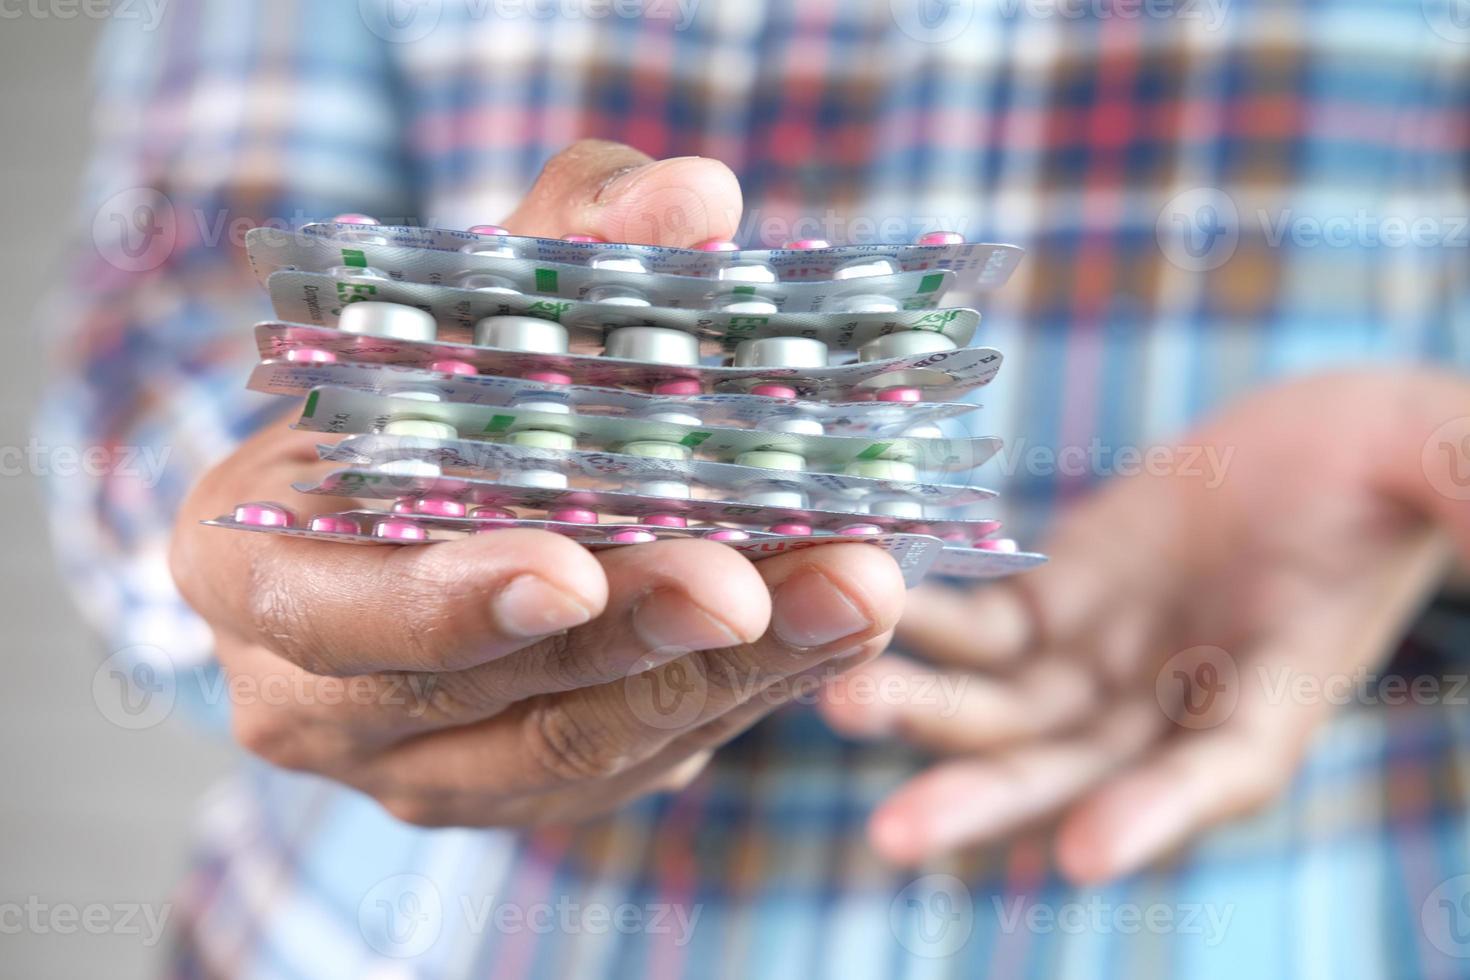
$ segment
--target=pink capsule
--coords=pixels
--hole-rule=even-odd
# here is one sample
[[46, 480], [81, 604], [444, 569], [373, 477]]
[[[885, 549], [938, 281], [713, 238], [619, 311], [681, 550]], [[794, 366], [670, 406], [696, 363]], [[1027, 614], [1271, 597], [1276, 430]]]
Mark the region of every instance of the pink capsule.
[[647, 525], [674, 528], [686, 528], [689, 522], [685, 517], [675, 514], [659, 513], [644, 516], [639, 522]]
[[859, 536], [878, 535], [883, 533], [883, 529], [877, 525], [869, 523], [853, 523], [842, 527], [837, 530], [838, 534], [844, 535]]
[[939, 534], [938, 536], [942, 541], [959, 544], [970, 544], [970, 537], [964, 531], [956, 530], [951, 530]]
[[965, 239], [962, 234], [952, 231], [937, 231], [919, 235], [914, 244], [922, 246], [942, 246], [963, 244]]
[[549, 511], [548, 518], [553, 521], [581, 524], [598, 524], [600, 519], [596, 512], [586, 508], [576, 507], [564, 507]]
[[484, 519], [511, 520], [516, 516], [513, 511], [502, 507], [488, 505], [476, 506], [469, 515], [474, 518]]
[[812, 534], [814, 529], [809, 525], [797, 522], [780, 522], [773, 525], [768, 529], [772, 533], [789, 536], [808, 536]]
[[405, 515], [414, 514], [416, 505], [416, 498], [408, 497], [405, 497], [395, 500], [390, 509], [392, 514]]
[[452, 518], [457, 518], [465, 516], [467, 512], [467, 507], [463, 502], [446, 497], [436, 496], [430, 496], [415, 499], [413, 503], [413, 512], [421, 515]]
[[687, 378], [680, 378], [660, 382], [652, 386], [651, 393], [658, 395], [680, 396], [697, 395], [701, 394], [702, 390], [699, 380]]
[[831, 243], [825, 239], [815, 238], [805, 238], [789, 241], [784, 244], [783, 248], [789, 250], [802, 250], [825, 249], [831, 247]]
[[722, 528], [706, 533], [703, 537], [709, 540], [727, 542], [748, 540], [750, 536], [748, 533], [742, 530], [730, 528]]
[[372, 534], [376, 538], [401, 541], [420, 541], [427, 540], [428, 534], [426, 529], [411, 521], [398, 518], [388, 518], [377, 521], [373, 527]]
[[356, 535], [360, 533], [360, 527], [356, 521], [348, 517], [336, 515], [319, 515], [311, 519], [308, 526], [310, 530], [315, 532]]
[[772, 383], [763, 383], [753, 386], [750, 390], [751, 394], [776, 398], [795, 399], [799, 393], [795, 388], [787, 385]]
[[346, 213], [335, 216], [333, 223], [371, 226], [375, 226], [381, 224], [378, 220], [370, 216], [359, 213]]
[[733, 252], [740, 251], [741, 247], [738, 243], [728, 240], [712, 239], [694, 246], [694, 250], [704, 252]]
[[573, 382], [571, 376], [562, 372], [546, 370], [528, 371], [522, 376], [527, 380], [560, 385], [569, 385]]
[[1016, 553], [1018, 549], [1017, 542], [1012, 539], [1002, 538], [995, 539], [983, 539], [974, 543], [974, 547], [979, 550], [1001, 553]]
[[876, 395], [876, 400], [884, 402], [900, 402], [907, 403], [918, 402], [922, 400], [922, 390], [914, 387], [893, 387], [880, 390]]
[[574, 234], [565, 236], [563, 240], [570, 243], [603, 243], [606, 241], [600, 237], [583, 234]]
[[250, 502], [237, 505], [233, 513], [233, 519], [236, 523], [262, 527], [296, 527], [296, 518], [293, 512], [284, 506], [270, 502]]
[[646, 543], [657, 541], [657, 535], [652, 532], [636, 529], [627, 529], [610, 535], [610, 540], [619, 543], [629, 544]]
[[509, 230], [501, 226], [493, 224], [478, 224], [470, 227], [467, 231], [472, 234], [490, 236], [508, 236], [512, 234]]
[[296, 348], [286, 352], [283, 359], [290, 363], [303, 364], [326, 364], [335, 363], [338, 359], [334, 352], [322, 349], [306, 348]]
[[435, 360], [428, 365], [429, 370], [447, 374], [466, 376], [478, 375], [478, 370], [475, 365], [465, 361], [453, 359]]

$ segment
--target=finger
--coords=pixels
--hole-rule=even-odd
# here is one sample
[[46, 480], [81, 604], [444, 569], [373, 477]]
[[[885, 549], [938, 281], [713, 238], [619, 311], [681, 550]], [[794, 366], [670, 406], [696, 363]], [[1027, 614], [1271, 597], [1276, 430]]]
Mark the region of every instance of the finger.
[[868, 664], [826, 686], [820, 703], [823, 715], [836, 731], [854, 738], [876, 738], [897, 735], [925, 748], [944, 753], [979, 752], [1011, 741], [1040, 737], [1072, 726], [1095, 712], [1104, 693], [1092, 672], [1081, 659], [1052, 656], [1027, 664], [1010, 677], [998, 678], [967, 672], [944, 671], [894, 654]]
[[1117, 706], [1086, 731], [1064, 739], [1014, 749], [992, 757], [959, 759], [940, 763], [901, 787], [880, 806], [869, 822], [869, 836], [874, 847], [887, 861], [908, 866], [953, 849], [997, 839], [1054, 811], [1150, 745], [1166, 729], [1154, 705], [1134, 700]]
[[752, 563], [729, 547], [709, 541], [668, 540], [598, 554], [611, 589], [604, 611], [595, 622], [466, 670], [438, 673], [390, 672], [348, 678], [316, 677], [256, 645], [222, 652], [222, 662], [254, 690], [269, 685], [303, 694], [292, 701], [256, 704], [237, 712], [236, 737], [255, 752], [284, 767], [326, 771], [409, 736], [488, 719], [516, 702], [540, 695], [609, 683], [699, 650], [737, 646], [760, 638], [770, 621], [770, 597], [764, 582]]
[[444, 787], [491, 786], [503, 796], [545, 791], [570, 783], [609, 778], [654, 755], [683, 732], [700, 727], [754, 697], [772, 683], [854, 649], [891, 629], [901, 610], [903, 590], [900, 572], [890, 557], [873, 547], [855, 544], [834, 544], [769, 559], [755, 566], [772, 594], [771, 626], [764, 637], [751, 644], [691, 654], [619, 682], [533, 699], [484, 722], [408, 741], [391, 749], [365, 778], [381, 780], [401, 793], [406, 788], [432, 793]]
[[1080, 646], [1095, 622], [1115, 615], [1120, 607], [1149, 608], [1148, 599], [1167, 583], [1175, 539], [1177, 503], [1145, 481], [1124, 481], [1108, 488], [1069, 514], [1048, 546], [1051, 562], [1026, 574], [967, 593], [940, 586], [921, 587], [912, 593], [896, 636], [900, 647], [954, 666], [993, 668], [1011, 665], [1038, 649]]
[[1237, 686], [1238, 700], [1213, 729], [1183, 732], [1179, 738], [1085, 799], [1068, 815], [1058, 834], [1058, 861], [1068, 876], [1082, 883], [1102, 882], [1139, 868], [1173, 848], [1196, 831], [1254, 809], [1274, 798], [1293, 776], [1311, 736], [1332, 708], [1327, 698], [1283, 699], [1273, 695], [1267, 677], [1350, 677], [1382, 661], [1444, 565], [1444, 542], [1430, 531], [1407, 536], [1369, 572], [1329, 601], [1295, 617], [1288, 626], [1246, 656], [1251, 670]]
[[742, 209], [741, 191], [735, 175], [720, 161], [698, 157], [684, 157], [658, 161], [621, 143], [586, 139], [568, 147], [549, 161], [519, 207], [504, 223], [516, 234], [549, 237], [583, 234], [609, 241], [688, 247], [712, 239], [730, 239], [737, 233]]

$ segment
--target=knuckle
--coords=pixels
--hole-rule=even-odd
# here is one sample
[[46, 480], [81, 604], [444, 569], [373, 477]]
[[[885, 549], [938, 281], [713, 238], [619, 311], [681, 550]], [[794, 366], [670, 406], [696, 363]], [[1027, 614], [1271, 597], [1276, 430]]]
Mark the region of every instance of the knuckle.
[[555, 699], [543, 699], [527, 713], [524, 732], [529, 752], [536, 765], [558, 783], [571, 783], [608, 778], [627, 768], [631, 761], [630, 755], [620, 747], [620, 739], [606, 725], [596, 722], [588, 711], [574, 712]]
[[698, 668], [702, 674], [708, 697], [712, 700], [724, 703], [745, 701], [759, 688], [762, 679], [760, 670], [747, 658], [745, 647], [728, 647], [695, 652]]
[[609, 679], [599, 667], [594, 649], [590, 651], [569, 632], [548, 637], [538, 642], [533, 650], [527, 651], [532, 656], [518, 656], [515, 660], [519, 680], [535, 679], [537, 686], [552, 690], [574, 690], [605, 682]]

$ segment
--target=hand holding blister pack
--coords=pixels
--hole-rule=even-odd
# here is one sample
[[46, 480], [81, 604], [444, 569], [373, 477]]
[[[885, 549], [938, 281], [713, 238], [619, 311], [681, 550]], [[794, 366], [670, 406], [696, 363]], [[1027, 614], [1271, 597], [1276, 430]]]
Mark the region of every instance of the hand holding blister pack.
[[318, 451], [341, 468], [295, 491], [348, 498], [341, 510], [301, 520], [281, 503], [247, 502], [208, 524], [245, 530], [371, 544], [422, 544], [523, 526], [557, 532], [595, 551], [688, 536], [721, 542], [754, 560], [835, 541], [870, 541], [894, 557], [910, 586], [930, 573], [982, 579], [1008, 575], [1045, 561], [997, 534], [1000, 524], [971, 511], [994, 493], [967, 485], [964, 477], [1000, 449], [999, 438], [947, 435], [941, 424], [977, 407], [952, 400], [994, 379], [1001, 353], [970, 345], [981, 318], [972, 310], [939, 307], [951, 285], [990, 289], [1002, 285], [1021, 255], [1013, 246], [968, 244], [952, 232], [927, 235], [913, 245], [834, 246], [812, 240], [760, 252], [717, 241], [692, 249], [517, 237], [491, 225], [460, 231], [384, 226], [356, 217], [285, 232], [257, 228], [247, 238], [250, 259], [280, 318], [255, 328], [261, 363], [250, 380], [256, 390], [306, 397], [296, 428], [341, 437]]

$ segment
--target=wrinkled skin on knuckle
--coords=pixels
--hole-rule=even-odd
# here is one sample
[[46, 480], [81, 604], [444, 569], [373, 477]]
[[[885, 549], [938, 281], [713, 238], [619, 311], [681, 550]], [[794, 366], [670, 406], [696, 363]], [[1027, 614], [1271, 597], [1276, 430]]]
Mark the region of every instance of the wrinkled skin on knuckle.
[[244, 750], [278, 768], [296, 771], [316, 771], [316, 761], [307, 734], [289, 722], [279, 710], [255, 706], [237, 706], [232, 710], [231, 729], [233, 738]]
[[561, 698], [541, 698], [529, 708], [523, 721], [523, 729], [528, 752], [539, 768], [556, 783], [567, 784], [609, 778], [627, 768], [633, 761], [630, 755], [621, 749], [622, 738], [611, 726], [597, 720], [594, 713], [584, 704], [571, 711]]

